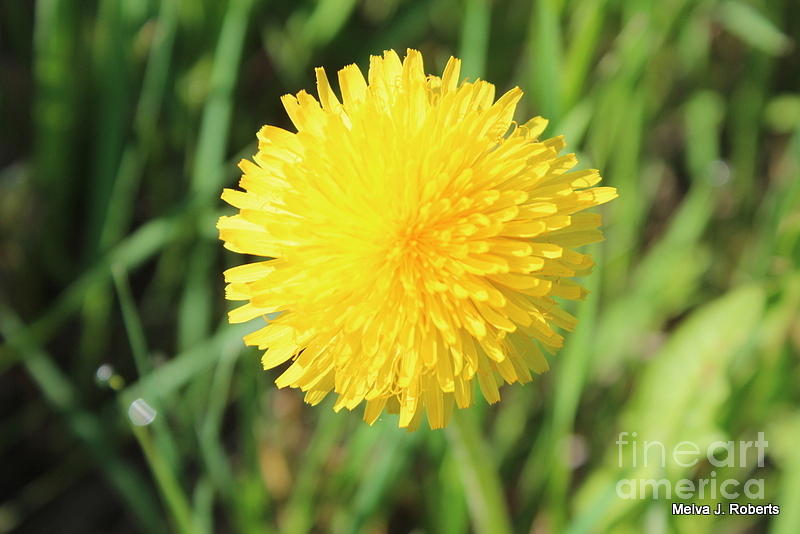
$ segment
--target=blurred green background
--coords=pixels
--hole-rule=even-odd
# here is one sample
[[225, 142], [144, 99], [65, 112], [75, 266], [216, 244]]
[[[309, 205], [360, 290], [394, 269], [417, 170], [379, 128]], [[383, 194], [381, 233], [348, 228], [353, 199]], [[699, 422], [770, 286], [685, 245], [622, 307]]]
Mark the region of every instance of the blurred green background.
[[[795, 0], [317, 0], [98, 0], [6, 0], [0, 3], [0, 475], [0, 532], [468, 533], [696, 532], [793, 534], [800, 531], [800, 157], [800, 4]], [[273, 388], [276, 372], [262, 372], [257, 353], [242, 348], [241, 335], [256, 326], [226, 326], [221, 270], [242, 260], [216, 242], [215, 218], [226, 211], [218, 193], [238, 179], [237, 160], [255, 153], [255, 131], [265, 123], [290, 127], [278, 96], [313, 86], [313, 66], [337, 69], [353, 61], [365, 68], [370, 54], [408, 47], [423, 51], [428, 72], [440, 72], [450, 54], [464, 58], [464, 76], [487, 78], [504, 91], [517, 84], [526, 91], [517, 120], [540, 114], [551, 119], [548, 134], [565, 134], [585, 167], [597, 167], [622, 196], [604, 209], [607, 241], [592, 249], [599, 266], [585, 282], [593, 294], [575, 308], [581, 323], [547, 373], [530, 385], [505, 387], [499, 405], [479, 404], [447, 431], [402, 432], [391, 415], [369, 428], [353, 414], [303, 406], [301, 393]], [[615, 489], [620, 478], [709, 479], [764, 479], [764, 501], [784, 506], [779, 516], [672, 517], [670, 502], [714, 503], [725, 499], [620, 498]], [[705, 459], [693, 467], [635, 468], [615, 443], [622, 431], [667, 444], [768, 438], [765, 464], [717, 468]]]

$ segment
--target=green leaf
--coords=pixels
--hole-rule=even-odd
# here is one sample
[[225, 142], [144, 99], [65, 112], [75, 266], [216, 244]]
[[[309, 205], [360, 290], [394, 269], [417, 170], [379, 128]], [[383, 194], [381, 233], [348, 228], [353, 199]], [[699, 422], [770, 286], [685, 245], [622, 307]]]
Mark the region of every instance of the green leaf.
[[[763, 314], [765, 295], [760, 286], [747, 286], [738, 289], [700, 308], [684, 321], [654, 358], [647, 363], [619, 420], [618, 432], [627, 432], [624, 439], [630, 443], [621, 449], [609, 443], [605, 466], [587, 480], [578, 495], [578, 512], [575, 524], [586, 524], [583, 516], [595, 513], [599, 502], [605, 501], [620, 479], [652, 479], [667, 476], [676, 481], [685, 470], [674, 464], [668, 453], [664, 467], [657, 460], [642, 466], [641, 445], [644, 441], [661, 442], [668, 452], [680, 441], [692, 441], [701, 448], [724, 435], [716, 421], [730, 392], [727, 372], [733, 357], [748, 343]], [[643, 500], [615, 498], [605, 506], [602, 518], [593, 527], [601, 531]], [[638, 464], [633, 462], [632, 441], [639, 443]]]
[[792, 44], [792, 40], [778, 29], [772, 21], [754, 7], [743, 2], [733, 0], [724, 3], [720, 6], [719, 21], [728, 31], [749, 45], [770, 55], [779, 55], [787, 51]]

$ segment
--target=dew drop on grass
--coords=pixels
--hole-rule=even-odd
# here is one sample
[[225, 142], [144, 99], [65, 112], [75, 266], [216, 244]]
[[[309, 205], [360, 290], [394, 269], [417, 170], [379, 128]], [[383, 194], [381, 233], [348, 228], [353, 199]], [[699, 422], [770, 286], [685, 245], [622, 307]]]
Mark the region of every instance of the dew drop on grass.
[[709, 179], [713, 187], [721, 187], [729, 183], [731, 179], [731, 170], [729, 166], [725, 161], [719, 160], [714, 160], [710, 166]]
[[106, 363], [99, 366], [96, 371], [96, 379], [100, 382], [107, 382], [113, 376], [114, 370], [113, 366]]
[[143, 399], [140, 398], [133, 401], [129, 406], [128, 415], [132, 423], [136, 426], [146, 426], [153, 422], [157, 414], [156, 410]]

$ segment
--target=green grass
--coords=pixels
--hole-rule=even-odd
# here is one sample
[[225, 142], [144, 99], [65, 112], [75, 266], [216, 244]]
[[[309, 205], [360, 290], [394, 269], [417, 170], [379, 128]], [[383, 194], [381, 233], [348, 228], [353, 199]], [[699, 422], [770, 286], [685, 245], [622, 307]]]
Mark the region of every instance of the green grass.
[[[36, 532], [60, 526], [64, 532], [330, 533], [681, 532], [800, 532], [800, 465], [796, 451], [800, 433], [800, 335], [800, 5], [791, 1], [507, 0], [215, 1], [43, 0], [0, 5], [0, 323], [0, 450], [5, 468], [0, 487], [0, 532]], [[599, 266], [584, 282], [592, 294], [574, 309], [581, 322], [547, 372], [531, 385], [504, 387], [502, 403], [464, 411], [447, 431], [402, 432], [391, 415], [369, 428], [354, 414], [304, 406], [300, 392], [276, 390], [254, 351], [244, 349], [240, 337], [255, 326], [226, 324], [221, 271], [242, 259], [221, 249], [214, 228], [221, 188], [236, 184], [238, 160], [254, 153], [256, 129], [266, 123], [289, 127], [278, 96], [313, 87], [313, 66], [364, 65], [385, 47], [422, 49], [429, 73], [440, 70], [451, 53], [464, 58], [464, 77], [490, 79], [502, 91], [518, 85], [526, 91], [517, 120], [541, 113], [551, 119], [547, 134], [566, 134], [583, 167], [597, 167], [621, 197], [603, 209], [607, 240], [590, 249]], [[718, 467], [718, 479], [765, 479], [765, 501], [783, 505], [779, 517], [672, 517], [668, 499], [619, 499], [614, 486], [621, 478], [704, 478], [712, 468], [651, 470], [618, 463], [615, 440], [622, 430], [670, 444], [682, 441], [751, 440], [762, 430], [770, 441], [764, 468]], [[134, 427], [127, 410], [141, 398], [158, 413], [152, 425]], [[95, 372], [103, 363], [113, 366], [113, 377], [100, 381]]]

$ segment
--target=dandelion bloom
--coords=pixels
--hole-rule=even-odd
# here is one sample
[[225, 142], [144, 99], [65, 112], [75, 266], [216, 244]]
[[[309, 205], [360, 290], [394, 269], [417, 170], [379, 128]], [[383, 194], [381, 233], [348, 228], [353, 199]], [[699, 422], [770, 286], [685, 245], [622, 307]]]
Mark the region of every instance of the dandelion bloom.
[[304, 91], [281, 98], [297, 133], [267, 125], [258, 132], [258, 154], [240, 163], [242, 191], [226, 189], [221, 197], [240, 212], [217, 222], [221, 238], [229, 250], [266, 259], [226, 270], [226, 297], [247, 302], [229, 313], [233, 324], [269, 315], [268, 325], [245, 337], [245, 343], [266, 349], [262, 362], [266, 370], [292, 360], [275, 384], [302, 389], [309, 404], [317, 404], [332, 390], [338, 396], [334, 409], [353, 409], [366, 400], [364, 419], [371, 425], [385, 409], [399, 414], [399, 427], [416, 428], [424, 412], [432, 429], [445, 426], [453, 408], [470, 406], [474, 379], [489, 404], [499, 401], [499, 384], [528, 381], [549, 368], [541, 349], [551, 353], [564, 343], [554, 327], [571, 330], [576, 319], [560, 308], [555, 298], [581, 299], [587, 292], [570, 278], [590, 272], [591, 258], [574, 247], [601, 240], [600, 216], [582, 211], [617, 197], [614, 188], [592, 187], [601, 180], [597, 170], [570, 171], [576, 164], [575, 154], [559, 155], [565, 144], [562, 137], [538, 140], [547, 123], [539, 116], [520, 126], [511, 120], [523, 92], [515, 87], [495, 101], [495, 87], [486, 81], [459, 82], [460, 60], [451, 57], [441, 77], [425, 75], [421, 53], [410, 49], [402, 61], [394, 51], [371, 57], [367, 80], [354, 64], [339, 70], [340, 101], [322, 68], [316, 69], [317, 98]]

